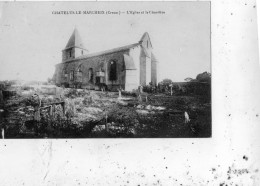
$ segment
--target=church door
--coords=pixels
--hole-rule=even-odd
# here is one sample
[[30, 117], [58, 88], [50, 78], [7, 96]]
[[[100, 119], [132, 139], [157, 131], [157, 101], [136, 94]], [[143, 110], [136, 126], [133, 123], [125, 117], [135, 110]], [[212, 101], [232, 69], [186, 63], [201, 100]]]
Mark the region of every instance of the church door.
[[100, 81], [100, 77], [96, 77], [96, 84], [100, 84], [101, 82]]

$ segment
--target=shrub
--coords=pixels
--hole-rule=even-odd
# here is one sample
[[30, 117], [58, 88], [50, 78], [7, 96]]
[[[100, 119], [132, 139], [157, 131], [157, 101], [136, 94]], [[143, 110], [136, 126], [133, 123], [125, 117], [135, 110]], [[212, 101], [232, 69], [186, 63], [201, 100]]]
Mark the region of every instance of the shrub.
[[147, 85], [143, 86], [143, 92], [149, 93], [153, 93], [154, 91], [154, 87], [150, 85]]
[[138, 96], [137, 92], [131, 91], [133, 92], [127, 91], [123, 91], [120, 93], [124, 96], [128, 96], [137, 97]]
[[126, 107], [121, 107], [113, 106], [108, 112], [108, 117], [109, 115], [108, 121], [110, 122], [114, 122], [125, 127], [130, 127], [135, 125], [135, 120], [136, 122], [137, 115], [134, 109], [130, 109]]
[[21, 87], [21, 90], [33, 90], [35, 88], [28, 86], [25, 85]]
[[73, 98], [73, 97], [77, 96], [77, 90], [73, 88], [69, 88], [71, 89], [67, 89], [64, 94], [65, 97]]
[[164, 86], [170, 86], [168, 85], [172, 84], [172, 80], [170, 79], [165, 79], [160, 82], [158, 83]]
[[211, 74], [207, 72], [203, 72], [203, 73], [197, 75], [196, 80], [200, 82], [205, 82], [210, 83], [211, 81]]
[[76, 114], [76, 110], [74, 101], [69, 99], [66, 99], [65, 102], [65, 114], [67, 118], [71, 118], [72, 117]]

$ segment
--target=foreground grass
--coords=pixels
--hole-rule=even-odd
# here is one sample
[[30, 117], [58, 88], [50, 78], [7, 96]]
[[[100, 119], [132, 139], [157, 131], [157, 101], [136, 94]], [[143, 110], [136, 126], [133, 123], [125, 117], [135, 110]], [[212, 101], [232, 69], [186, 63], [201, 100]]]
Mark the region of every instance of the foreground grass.
[[[7, 138], [82, 138], [127, 137], [149, 138], [156, 137], [211, 137], [211, 110], [210, 99], [202, 96], [192, 95], [175, 95], [171, 96], [164, 94], [147, 94], [142, 97], [142, 101], [132, 96], [125, 96], [126, 100], [118, 100], [118, 93], [90, 91], [75, 90], [67, 90], [62, 97], [49, 96], [45, 95], [41, 95], [42, 102], [46, 105], [49, 103], [62, 100], [66, 102], [65, 115], [59, 107], [55, 108], [55, 116], [48, 116], [48, 111], [42, 111], [40, 121], [34, 121], [33, 103], [29, 96], [19, 95], [13, 96], [5, 101], [5, 107], [6, 113], [4, 118], [4, 122]], [[184, 124], [184, 111], [189, 113], [192, 122]], [[149, 98], [146, 100], [146, 95]]]

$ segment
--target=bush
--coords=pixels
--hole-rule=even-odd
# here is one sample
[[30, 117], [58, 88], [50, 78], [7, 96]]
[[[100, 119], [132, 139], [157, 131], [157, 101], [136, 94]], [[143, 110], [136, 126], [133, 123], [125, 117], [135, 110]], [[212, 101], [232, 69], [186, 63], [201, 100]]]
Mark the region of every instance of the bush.
[[73, 98], [77, 96], [77, 90], [73, 88], [71, 88], [64, 91], [64, 96], [69, 98]]
[[164, 86], [168, 86], [173, 83], [171, 79], [165, 79], [160, 82], [158, 83]]
[[138, 93], [133, 91], [132, 92], [128, 91], [123, 91], [120, 93], [124, 96], [125, 96], [137, 97], [138, 95]]
[[203, 72], [203, 73], [197, 75], [196, 80], [199, 82], [205, 82], [210, 83], [211, 81], [211, 74], [207, 72]]
[[29, 86], [28, 86], [25, 85], [21, 87], [21, 90], [26, 90], [26, 91], [30, 90], [34, 90], [34, 88]]
[[88, 95], [84, 96], [84, 98], [82, 102], [84, 105], [89, 105], [93, 103], [93, 99], [92, 96], [86, 96]]
[[126, 107], [120, 107], [114, 106], [110, 109], [108, 113], [109, 119], [108, 117], [108, 122], [114, 122], [125, 127], [129, 127], [134, 126], [136, 121], [137, 115], [134, 109], [130, 109]]
[[67, 99], [65, 101], [65, 114], [67, 118], [71, 118], [71, 117], [75, 116], [76, 112], [75, 103], [73, 100]]
[[153, 86], [149, 85], [145, 85], [144, 87], [143, 85], [143, 92], [149, 93], [153, 93], [155, 88]]

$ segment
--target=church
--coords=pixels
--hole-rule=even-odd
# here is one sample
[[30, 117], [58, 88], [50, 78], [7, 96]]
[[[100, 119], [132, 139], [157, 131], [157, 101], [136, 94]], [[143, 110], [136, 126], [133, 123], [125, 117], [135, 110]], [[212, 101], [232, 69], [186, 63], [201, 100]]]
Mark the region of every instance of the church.
[[62, 62], [55, 66], [55, 72], [53, 78], [56, 85], [59, 86], [74, 88], [80, 88], [100, 90], [100, 88], [105, 88], [110, 91], [115, 91], [120, 88], [126, 91], [131, 91], [138, 88], [139, 86], [152, 85], [157, 86], [157, 69], [158, 63], [153, 53], [153, 48], [148, 32], [144, 33], [140, 40], [140, 41], [129, 45], [90, 54], [83, 44], [78, 30], [75, 28], [66, 46], [62, 51]]

